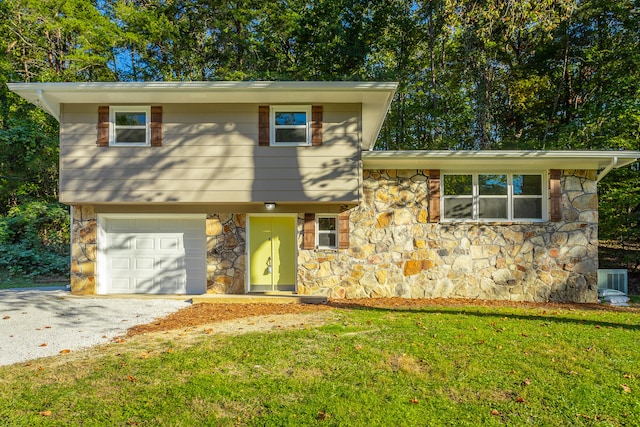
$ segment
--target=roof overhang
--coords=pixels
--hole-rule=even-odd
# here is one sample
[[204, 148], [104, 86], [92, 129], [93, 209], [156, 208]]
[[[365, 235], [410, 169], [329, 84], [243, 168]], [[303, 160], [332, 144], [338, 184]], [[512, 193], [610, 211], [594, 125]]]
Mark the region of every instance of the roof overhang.
[[640, 159], [640, 151], [561, 151], [511, 150], [452, 151], [436, 150], [409, 150], [405, 151], [371, 151], [363, 153], [363, 164], [365, 169], [435, 169], [457, 171], [482, 172], [488, 170], [508, 170], [529, 171], [555, 169], [572, 169], [603, 170], [598, 177], [599, 181], [611, 169], [628, 165]]
[[86, 104], [90, 103], [113, 104], [223, 103], [305, 104], [319, 103], [360, 103], [362, 107], [363, 149], [367, 150], [372, 148], [389, 108], [398, 84], [394, 82], [283, 82], [263, 81], [241, 82], [211, 81], [213, 82], [106, 82], [66, 83], [8, 83], [9, 89], [36, 105], [41, 107], [59, 121], [61, 104]]

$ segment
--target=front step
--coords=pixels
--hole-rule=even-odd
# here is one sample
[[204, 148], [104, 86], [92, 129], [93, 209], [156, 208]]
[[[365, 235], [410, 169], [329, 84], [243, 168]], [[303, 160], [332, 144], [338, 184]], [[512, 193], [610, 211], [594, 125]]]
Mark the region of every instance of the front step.
[[233, 303], [245, 304], [256, 303], [287, 304], [299, 303], [310, 304], [326, 304], [328, 300], [326, 296], [304, 295], [276, 293], [263, 293], [259, 294], [232, 295], [220, 294], [205, 294], [192, 297], [192, 303], [226, 304]]

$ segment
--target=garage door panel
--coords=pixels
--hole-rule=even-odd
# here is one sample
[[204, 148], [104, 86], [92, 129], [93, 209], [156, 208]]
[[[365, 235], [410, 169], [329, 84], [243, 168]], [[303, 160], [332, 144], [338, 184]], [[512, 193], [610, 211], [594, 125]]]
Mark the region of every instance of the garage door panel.
[[129, 293], [132, 288], [132, 284], [130, 279], [126, 278], [113, 278], [110, 282], [110, 286], [114, 293]]
[[106, 218], [104, 228], [106, 232], [103, 250], [107, 267], [104, 279], [107, 293], [200, 293], [206, 291], [206, 240], [204, 219], [136, 219]]
[[183, 249], [181, 244], [180, 243], [181, 238], [175, 237], [168, 237], [166, 238], [162, 238], [158, 239], [158, 249], [161, 250], [166, 250], [173, 251], [181, 249]]
[[131, 269], [131, 260], [128, 258], [112, 258], [111, 261], [111, 269], [114, 270], [127, 270], [127, 271]]

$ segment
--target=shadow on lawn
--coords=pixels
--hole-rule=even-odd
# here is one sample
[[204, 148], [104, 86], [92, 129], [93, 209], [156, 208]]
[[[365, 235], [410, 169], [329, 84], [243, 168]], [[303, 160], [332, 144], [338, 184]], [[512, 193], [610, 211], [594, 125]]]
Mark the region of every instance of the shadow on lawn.
[[[441, 304], [433, 305], [426, 304], [419, 307], [398, 305], [390, 306], [371, 305], [349, 302], [330, 301], [328, 305], [336, 308], [388, 312], [403, 312], [421, 314], [442, 314], [467, 315], [482, 318], [505, 318], [521, 320], [563, 323], [604, 328], [618, 328], [630, 330], [640, 330], [640, 310], [633, 308], [621, 308], [590, 304], [577, 304], [568, 309], [565, 305], [543, 307], [538, 307], [527, 304], [521, 306], [509, 305], [497, 306], [493, 305], [463, 306], [453, 304], [446, 306]], [[589, 319], [582, 319], [575, 317], [576, 311], [597, 311], [611, 313], [628, 314], [636, 318], [636, 323], [629, 324]], [[538, 313], [526, 314], [522, 313], [504, 312], [508, 310], [523, 310], [538, 311]], [[484, 312], [480, 309], [493, 310], [501, 310], [492, 312]], [[561, 316], [558, 311], [565, 311]]]

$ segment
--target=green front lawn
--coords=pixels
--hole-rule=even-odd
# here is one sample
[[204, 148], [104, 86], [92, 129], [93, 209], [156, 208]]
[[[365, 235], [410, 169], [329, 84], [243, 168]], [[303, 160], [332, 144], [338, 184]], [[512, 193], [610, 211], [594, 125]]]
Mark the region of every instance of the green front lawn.
[[329, 312], [327, 323], [319, 327], [301, 326], [295, 329], [231, 336], [209, 334], [205, 327], [187, 333], [140, 336], [82, 353], [0, 368], [0, 424], [11, 425], [261, 425], [419, 426], [430, 425], [640, 425], [640, 394], [639, 312], [629, 312], [436, 306], [417, 309], [342, 308]]

